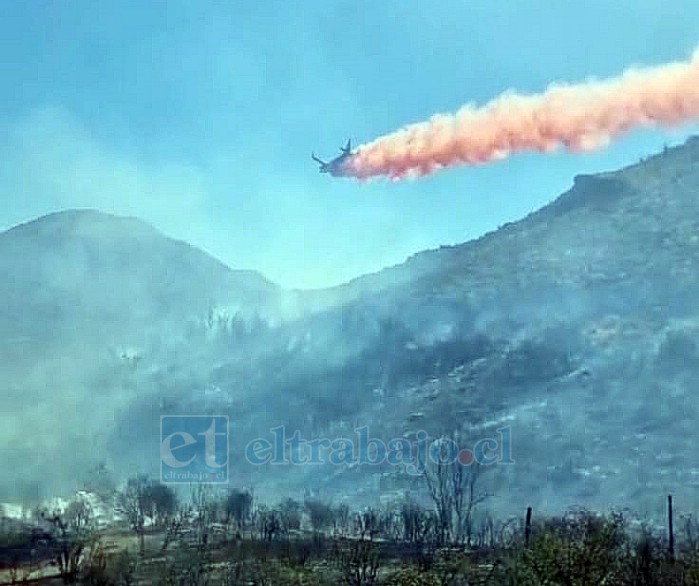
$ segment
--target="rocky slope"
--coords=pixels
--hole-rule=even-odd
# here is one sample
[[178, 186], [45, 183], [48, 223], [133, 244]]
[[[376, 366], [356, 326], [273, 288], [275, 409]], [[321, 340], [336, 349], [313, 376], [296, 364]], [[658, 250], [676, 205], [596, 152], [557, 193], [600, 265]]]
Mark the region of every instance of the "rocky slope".
[[[529, 504], [554, 510], [570, 504], [627, 506], [650, 512], [659, 510], [668, 491], [690, 506], [699, 475], [694, 447], [699, 439], [694, 423], [699, 412], [694, 386], [699, 372], [699, 199], [699, 139], [692, 140], [618, 172], [576, 177], [570, 190], [539, 211], [466, 244], [418, 253], [403, 265], [360, 278], [333, 290], [297, 294], [282, 292], [257, 275], [230, 270], [184, 244], [169, 241], [137, 221], [84, 212], [60, 214], [0, 234], [0, 265], [11, 278], [0, 291], [0, 328], [15, 359], [36, 367], [9, 365], [3, 374], [13, 409], [38, 426], [50, 420], [50, 407], [62, 413], [90, 412], [95, 420], [75, 433], [80, 416], [66, 416], [71, 425], [43, 428], [30, 440], [12, 417], [9, 436], [19, 448], [11, 463], [19, 472], [17, 486], [26, 492], [57, 445], [72, 451], [64, 464], [49, 465], [50, 478], [75, 477], [74, 470], [97, 457], [107, 459], [121, 476], [145, 469], [157, 472], [153, 448], [161, 413], [227, 413], [231, 418], [236, 483], [279, 494], [313, 488], [337, 500], [361, 490], [367, 496], [418, 487], [420, 482], [392, 467], [246, 467], [243, 448], [253, 437], [269, 437], [269, 428], [285, 424], [306, 438], [351, 436], [355, 427], [366, 425], [379, 438], [409, 437], [421, 428], [435, 435], [460, 429], [469, 443], [492, 435], [504, 425], [511, 429], [514, 464], [494, 466], [483, 477], [493, 511], [516, 512]], [[283, 320], [281, 308], [291, 299], [307, 303], [304, 318]], [[97, 450], [76, 449], [89, 431]], [[82, 350], [67, 361], [67, 340]], [[85, 367], [84, 356], [101, 355]], [[127, 349], [108, 354], [107, 346]]]

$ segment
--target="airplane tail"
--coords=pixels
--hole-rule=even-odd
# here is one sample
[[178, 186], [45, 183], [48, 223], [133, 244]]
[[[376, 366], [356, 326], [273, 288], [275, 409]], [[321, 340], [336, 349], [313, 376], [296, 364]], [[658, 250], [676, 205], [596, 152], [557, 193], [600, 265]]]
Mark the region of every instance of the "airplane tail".
[[312, 153], [312, 159], [316, 162], [323, 166], [327, 164], [328, 163], [326, 163], [317, 157], [316, 157], [314, 153]]
[[340, 149], [345, 154], [351, 154], [351, 139], [348, 139], [348, 140], [345, 147]]

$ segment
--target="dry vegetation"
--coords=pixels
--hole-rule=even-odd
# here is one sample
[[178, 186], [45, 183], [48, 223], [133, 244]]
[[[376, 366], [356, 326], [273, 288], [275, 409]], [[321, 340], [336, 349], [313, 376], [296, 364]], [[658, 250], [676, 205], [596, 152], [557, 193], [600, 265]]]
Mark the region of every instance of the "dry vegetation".
[[458, 507], [449, 513], [438, 498], [428, 510], [409, 500], [382, 508], [352, 512], [347, 508], [308, 498], [303, 504], [288, 499], [271, 508], [255, 502], [251, 494], [237, 489], [217, 494], [203, 486], [194, 487], [189, 504], [179, 505], [168, 488], [138, 476], [116, 498], [124, 518], [122, 526], [96, 529], [90, 504], [77, 500], [61, 511], [38, 510], [34, 524], [4, 520], [0, 534], [0, 584], [82, 584], [94, 586], [128, 586], [147, 583], [171, 586], [297, 585], [398, 586], [545, 585], [699, 585], [699, 542], [696, 522], [690, 517], [682, 517], [677, 547], [671, 548], [666, 538], [645, 527], [633, 528], [620, 513], [599, 514], [584, 510], [573, 510], [561, 517], [535, 520], [527, 530], [523, 519], [500, 523], [488, 518], [466, 527]]

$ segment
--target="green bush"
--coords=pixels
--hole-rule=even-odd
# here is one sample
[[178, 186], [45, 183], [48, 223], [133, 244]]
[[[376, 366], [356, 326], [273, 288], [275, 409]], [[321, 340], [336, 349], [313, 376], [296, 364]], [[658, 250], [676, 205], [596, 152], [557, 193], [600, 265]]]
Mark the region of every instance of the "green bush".
[[403, 568], [391, 574], [385, 582], [386, 586], [442, 586], [440, 580], [434, 575], [430, 573], [421, 571], [416, 568], [410, 567], [408, 568]]
[[544, 521], [533, 528], [530, 546], [515, 552], [506, 558], [498, 570], [499, 584], [518, 584], [523, 586], [544, 584], [574, 586], [596, 586], [600, 584], [621, 584], [625, 569], [623, 562], [626, 552], [627, 539], [623, 517], [619, 514], [613, 513], [607, 516], [600, 515], [584, 510], [578, 510], [559, 518]]

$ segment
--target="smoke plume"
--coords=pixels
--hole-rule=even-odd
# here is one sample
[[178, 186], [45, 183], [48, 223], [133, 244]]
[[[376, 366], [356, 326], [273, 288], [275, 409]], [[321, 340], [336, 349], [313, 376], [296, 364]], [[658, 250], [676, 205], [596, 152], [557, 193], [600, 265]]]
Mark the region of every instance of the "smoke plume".
[[618, 77], [600, 81], [590, 81], [578, 84], [552, 84], [544, 93], [536, 95], [521, 95], [508, 91], [481, 107], [466, 105], [454, 114], [437, 114], [427, 121], [410, 125], [362, 146], [346, 163], [346, 173], [361, 179], [384, 175], [394, 179], [426, 175], [446, 167], [467, 164], [479, 164], [501, 159], [520, 151], [552, 152], [562, 147], [572, 152], [599, 149], [621, 134], [637, 128], [659, 125], [675, 125], [699, 117], [699, 48], [688, 61], [647, 68], [630, 68]]

